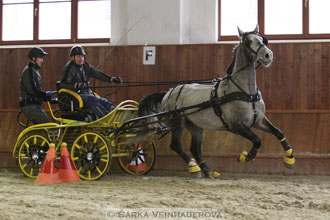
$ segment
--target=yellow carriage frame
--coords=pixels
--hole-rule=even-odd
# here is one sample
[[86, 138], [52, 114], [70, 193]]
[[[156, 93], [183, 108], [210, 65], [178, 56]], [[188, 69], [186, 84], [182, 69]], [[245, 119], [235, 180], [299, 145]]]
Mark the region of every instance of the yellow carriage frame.
[[[124, 132], [120, 134], [116, 134], [115, 130], [119, 128], [127, 121], [138, 117], [138, 102], [131, 100], [127, 100], [122, 102], [113, 110], [102, 118], [89, 122], [80, 121], [61, 117], [56, 117], [49, 102], [47, 102], [51, 115], [55, 122], [33, 125], [23, 130], [19, 135], [13, 150], [13, 156], [17, 161], [20, 168], [24, 175], [33, 178], [37, 177], [39, 170], [49, 148], [49, 143], [55, 143], [57, 158], [60, 159], [60, 145], [64, 142], [68, 143], [68, 146], [72, 160], [80, 177], [85, 180], [97, 180], [107, 173], [110, 168], [112, 158], [116, 157], [121, 168], [127, 173], [137, 175], [142, 175], [148, 173], [152, 168], [155, 162], [156, 154], [156, 149], [152, 136], [140, 143], [134, 143], [135, 134]], [[63, 92], [68, 93], [76, 98], [81, 109], [83, 103], [80, 96], [72, 90], [61, 89], [59, 93]]]

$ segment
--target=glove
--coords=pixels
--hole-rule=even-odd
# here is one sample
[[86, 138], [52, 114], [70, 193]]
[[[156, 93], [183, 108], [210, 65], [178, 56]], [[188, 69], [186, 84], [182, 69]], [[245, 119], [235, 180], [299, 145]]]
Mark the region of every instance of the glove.
[[51, 96], [55, 93], [57, 92], [55, 91], [46, 91], [45, 94], [46, 92], [46, 96], [44, 100], [46, 101], [50, 101], [51, 100]]
[[89, 88], [89, 82], [80, 82], [76, 84], [76, 89], [80, 90], [83, 89]]
[[111, 82], [118, 83], [118, 84], [122, 84], [123, 82], [122, 78], [120, 77], [112, 77], [111, 80]]
[[58, 102], [58, 98], [53, 98], [55, 99], [51, 99], [50, 102], [52, 104], [56, 104]]
[[52, 96], [53, 92], [51, 91], [46, 91], [46, 98], [50, 98]]

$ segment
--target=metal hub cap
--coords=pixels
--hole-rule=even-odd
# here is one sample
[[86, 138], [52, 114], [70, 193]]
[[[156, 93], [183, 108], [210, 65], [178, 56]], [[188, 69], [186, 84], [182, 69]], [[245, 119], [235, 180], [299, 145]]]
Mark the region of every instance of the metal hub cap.
[[31, 160], [37, 161], [39, 157], [37, 153], [33, 153], [31, 158], [33, 159]]
[[88, 152], [86, 156], [87, 160], [91, 161], [93, 157], [93, 153], [89, 152], [89, 154]]

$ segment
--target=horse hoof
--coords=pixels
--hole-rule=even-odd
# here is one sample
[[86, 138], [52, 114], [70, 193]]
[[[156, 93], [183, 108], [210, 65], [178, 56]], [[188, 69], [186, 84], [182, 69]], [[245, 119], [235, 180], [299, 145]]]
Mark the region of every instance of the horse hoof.
[[289, 165], [291, 164], [285, 164], [286, 168], [291, 169], [295, 168], [294, 167], [294, 164]]
[[198, 172], [194, 172], [190, 174], [192, 176], [190, 177], [197, 178], [202, 178], [202, 172], [200, 171]]
[[208, 177], [211, 178], [219, 178], [220, 177], [220, 173], [215, 171], [211, 171], [208, 173]]
[[247, 151], [243, 151], [239, 156], [238, 158], [238, 162], [245, 163], [246, 162], [246, 158], [248, 154]]
[[294, 157], [292, 158], [286, 157], [284, 158], [284, 162], [285, 166], [289, 169], [292, 169], [294, 167], [295, 163], [295, 158]]

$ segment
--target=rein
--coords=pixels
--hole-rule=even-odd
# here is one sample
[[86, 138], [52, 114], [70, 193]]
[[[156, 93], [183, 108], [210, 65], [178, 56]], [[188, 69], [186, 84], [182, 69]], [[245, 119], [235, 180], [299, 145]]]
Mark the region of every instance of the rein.
[[[227, 123], [223, 120], [221, 106], [222, 105], [232, 101], [237, 101], [252, 102], [254, 117], [253, 122], [251, 127], [255, 124], [257, 113], [255, 107], [255, 102], [261, 100], [261, 93], [257, 87], [256, 94], [249, 94], [243, 89], [233, 80], [232, 75], [241, 71], [254, 64], [249, 62], [248, 64], [237, 70], [233, 73], [227, 74], [224, 78], [214, 79], [201, 80], [179, 81], [152, 82], [124, 82], [129, 85], [113, 86], [108, 86], [90, 87], [93, 88], [126, 87], [143, 86], [173, 85], [174, 84], [208, 83], [215, 83], [211, 91], [210, 100], [195, 105], [177, 108], [177, 102], [180, 95], [185, 85], [182, 85], [177, 95], [175, 103], [175, 109], [167, 112], [163, 112], [151, 115], [138, 118], [135, 120], [129, 120], [129, 122], [123, 124], [116, 132], [120, 132], [130, 123], [134, 123], [139, 121], [142, 119], [146, 119], [152, 117], [163, 117], [169, 115], [175, 115], [180, 117], [196, 113], [210, 107], [212, 107], [215, 113], [221, 120], [225, 128], [230, 131], [235, 132], [230, 129]], [[217, 91], [221, 82], [227, 80], [233, 83], [241, 92], [233, 92], [220, 97], [218, 97]], [[257, 51], [252, 50], [252, 49], [249, 45], [245, 45], [248, 40], [246, 37], [250, 34], [255, 34], [260, 35], [256, 32], [248, 32], [243, 38], [241, 45], [255, 54], [258, 55], [261, 48], [267, 46], [267, 39], [263, 37], [263, 43], [258, 47]], [[198, 108], [196, 110], [189, 113], [184, 114], [185, 110], [186, 111], [194, 108]], [[156, 123], [160, 123], [159, 119], [157, 122], [150, 122], [150, 124]], [[175, 88], [171, 90], [169, 97], [171, 95]], [[256, 70], [260, 65], [253, 69]], [[139, 125], [136, 127], [140, 127]]]
[[110, 88], [115, 88], [134, 87], [155, 86], [164, 85], [170, 85], [187, 84], [191, 84], [195, 83], [204, 84], [214, 83], [215, 81], [215, 79], [203, 79], [201, 80], [195, 80], [177, 81], [166, 81], [150, 82], [146, 81], [134, 82], [135, 81], [123, 82], [128, 85], [124, 85], [108, 86], [97, 86], [89, 87], [93, 89]]
[[[231, 101], [237, 100], [249, 102], [253, 102], [254, 114], [254, 125], [256, 118], [256, 114], [254, 102], [261, 100], [261, 94], [258, 88], [257, 90], [257, 94], [253, 95], [248, 94], [232, 80], [230, 75], [228, 75], [223, 78], [214, 79], [210, 80], [200, 80], [205, 82], [210, 83], [210, 82], [215, 83], [211, 91], [211, 95], [210, 100], [202, 102], [201, 103], [189, 106], [177, 108], [176, 103], [175, 104], [175, 109], [170, 111], [157, 113], [150, 115], [139, 117], [138, 118], [126, 121], [123, 125], [116, 130], [115, 133], [117, 135], [125, 131], [126, 126], [130, 129], [138, 128], [142, 126], [137, 124], [139, 121], [150, 118], [154, 117], [158, 117], [162, 118], [171, 115], [175, 117], [181, 117], [193, 114], [208, 108], [212, 107], [216, 114], [219, 116], [227, 130], [231, 131], [228, 126], [222, 118], [221, 105]], [[243, 92], [234, 92], [224, 96], [220, 97], [217, 96], [217, 90], [220, 84], [223, 80], [230, 80]], [[143, 124], [143, 126], [151, 124], [159, 123], [168, 121], [168, 119], [160, 119], [154, 122], [147, 122]], [[185, 87], [182, 85], [178, 94], [176, 98], [176, 102], [177, 102], [182, 90]], [[252, 64], [248, 64], [234, 73], [236, 73], [243, 70]], [[197, 109], [193, 111], [188, 113], [184, 113], [186, 110]], [[191, 82], [193, 81], [177, 81], [173, 83], [176, 84], [176, 82]], [[161, 136], [161, 138], [165, 136], [169, 131], [169, 129], [166, 133]], [[170, 97], [175, 88], [173, 88], [170, 93]], [[133, 124], [133, 127], [128, 125]], [[193, 82], [199, 81], [197, 80]], [[234, 131], [231, 132], [235, 133]]]

